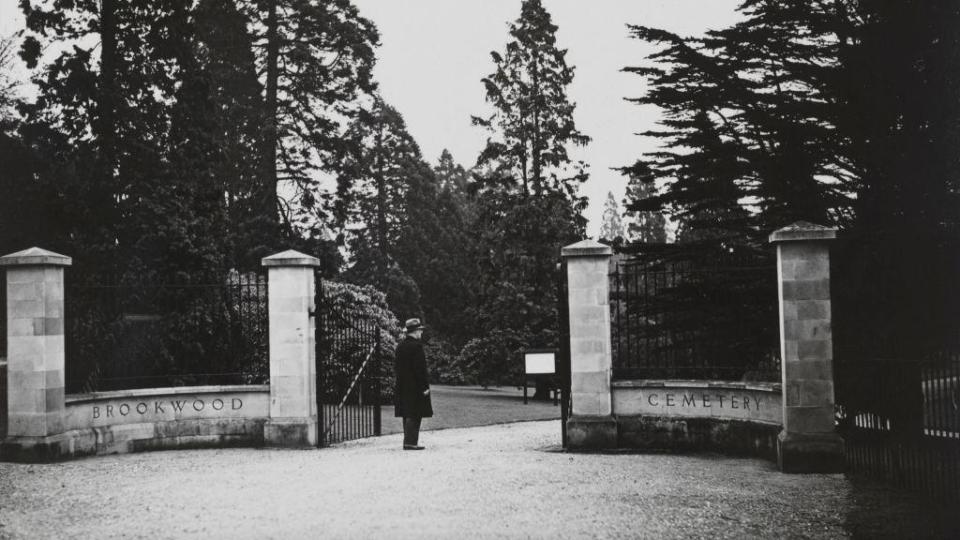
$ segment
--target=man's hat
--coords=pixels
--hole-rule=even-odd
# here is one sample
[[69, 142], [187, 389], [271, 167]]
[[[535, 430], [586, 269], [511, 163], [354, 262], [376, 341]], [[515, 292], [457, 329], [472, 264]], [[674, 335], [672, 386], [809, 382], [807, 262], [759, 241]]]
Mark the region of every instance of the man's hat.
[[405, 323], [406, 331], [409, 332], [426, 328], [425, 326], [421, 324], [421, 320], [418, 318], [410, 318]]

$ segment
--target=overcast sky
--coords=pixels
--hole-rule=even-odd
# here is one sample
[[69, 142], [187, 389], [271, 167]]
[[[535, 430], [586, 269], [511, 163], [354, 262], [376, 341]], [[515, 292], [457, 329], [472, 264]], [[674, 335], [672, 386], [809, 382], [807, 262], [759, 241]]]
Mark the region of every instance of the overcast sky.
[[[465, 167], [473, 165], [485, 141], [485, 133], [470, 124], [470, 115], [488, 115], [481, 79], [493, 70], [490, 50], [502, 51], [508, 39], [508, 24], [519, 16], [521, 0], [353, 0], [363, 15], [374, 21], [382, 35], [375, 74], [385, 99], [401, 112], [428, 161], [435, 163], [444, 147]], [[610, 168], [631, 164], [645, 151], [653, 150], [652, 141], [633, 135], [656, 126], [657, 111], [627, 103], [623, 98], [643, 95], [644, 87], [641, 77], [619, 72], [623, 66], [640, 64], [651, 49], [628, 36], [626, 24], [639, 24], [662, 28], [686, 35], [697, 35], [710, 28], [722, 28], [737, 19], [735, 8], [739, 0], [542, 0], [558, 26], [558, 46], [568, 49], [567, 62], [577, 68], [568, 96], [578, 105], [574, 116], [580, 130], [594, 139], [589, 146], [573, 154], [590, 165], [591, 177], [582, 192], [590, 198], [588, 235], [596, 236], [607, 191], [613, 192], [619, 202], [623, 198], [624, 178]], [[7, 36], [23, 27], [17, 0], [0, 0], [0, 33]]]
[[[480, 80], [494, 69], [489, 51], [502, 51], [508, 40], [508, 24], [519, 17], [521, 0], [353, 0], [363, 15], [373, 20], [382, 33], [376, 73], [384, 98], [402, 113], [413, 136], [417, 139], [426, 158], [433, 163], [446, 147], [465, 168], [473, 165], [486, 140], [483, 131], [470, 125], [470, 116], [489, 114]], [[652, 142], [633, 134], [655, 127], [656, 111], [625, 102], [623, 98], [643, 95], [645, 85], [639, 76], [619, 72], [624, 66], [640, 64], [651, 49], [628, 36], [626, 24], [639, 24], [667, 29], [685, 35], [701, 34], [708, 28], [721, 28], [736, 20], [738, 0], [542, 0], [558, 28], [558, 46], [568, 49], [567, 62], [577, 68], [568, 96], [577, 104], [574, 118], [580, 130], [594, 139], [589, 146], [574, 155], [591, 165], [591, 178], [582, 191], [590, 198], [588, 235], [596, 236], [606, 194], [611, 190], [620, 202], [626, 185], [622, 176], [609, 168], [632, 164], [644, 151], [653, 150]]]

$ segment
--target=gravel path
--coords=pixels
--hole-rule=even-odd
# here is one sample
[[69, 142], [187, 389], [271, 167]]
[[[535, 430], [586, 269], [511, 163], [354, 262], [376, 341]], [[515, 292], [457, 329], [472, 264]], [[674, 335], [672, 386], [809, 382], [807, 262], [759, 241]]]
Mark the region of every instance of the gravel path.
[[888, 492], [853, 487], [842, 475], [782, 475], [769, 462], [707, 455], [681, 456], [662, 454], [571, 454], [557, 451], [559, 428], [557, 420], [427, 432], [421, 435], [426, 452], [403, 452], [399, 434], [352, 442], [321, 450], [268, 450], [246, 449], [175, 451], [100, 457], [50, 465], [0, 464], [0, 537], [25, 538], [463, 538], [684, 538], [838, 538], [910, 532], [909, 518], [921, 515], [917, 506], [894, 504]]

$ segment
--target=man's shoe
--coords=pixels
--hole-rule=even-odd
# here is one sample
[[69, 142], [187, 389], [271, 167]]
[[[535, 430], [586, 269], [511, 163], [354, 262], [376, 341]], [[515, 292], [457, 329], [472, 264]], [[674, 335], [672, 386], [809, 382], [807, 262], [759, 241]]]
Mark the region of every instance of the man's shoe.
[[403, 449], [406, 450], [424, 450], [425, 448], [426, 447], [415, 445], [403, 445]]

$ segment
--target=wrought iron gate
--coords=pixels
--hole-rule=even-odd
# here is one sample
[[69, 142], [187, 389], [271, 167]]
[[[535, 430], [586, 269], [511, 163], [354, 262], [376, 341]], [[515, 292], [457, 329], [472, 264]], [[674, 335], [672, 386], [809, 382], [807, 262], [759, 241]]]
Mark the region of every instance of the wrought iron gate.
[[354, 439], [381, 435], [381, 354], [380, 329], [374, 320], [348, 316], [338, 310], [325, 298], [323, 281], [318, 270], [315, 274], [315, 307], [316, 393], [318, 417], [318, 447]]
[[[954, 328], [960, 312], [954, 280], [960, 268], [960, 247], [955, 240], [942, 246], [924, 245], [924, 238], [898, 239], [861, 237], [848, 239], [834, 247], [831, 265], [833, 299], [834, 373], [838, 428], [846, 443], [846, 466], [851, 473], [883, 480], [899, 487], [916, 490], [948, 504], [960, 503], [960, 348]], [[895, 266], [912, 248], [926, 256], [925, 261]], [[938, 332], [942, 322], [948, 330]]]

